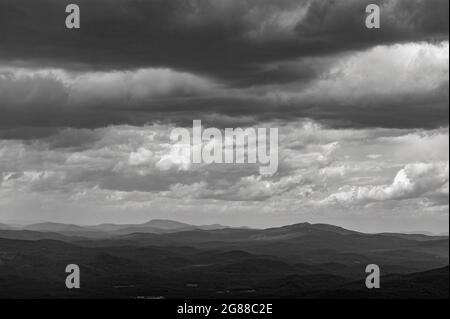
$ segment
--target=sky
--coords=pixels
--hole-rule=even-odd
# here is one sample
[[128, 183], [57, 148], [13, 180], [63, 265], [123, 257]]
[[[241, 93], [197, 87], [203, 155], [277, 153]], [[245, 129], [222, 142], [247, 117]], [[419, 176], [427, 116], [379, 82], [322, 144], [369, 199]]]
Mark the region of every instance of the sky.
[[[174, 219], [195, 224], [219, 223], [234, 226], [271, 227], [301, 222], [328, 223], [368, 232], [395, 231], [414, 231], [449, 232], [449, 0], [242, 0], [0, 0], [0, 222], [23, 223], [46, 221], [82, 224], [144, 222], [154, 218]], [[174, 157], [169, 133], [176, 127], [192, 128], [192, 120], [201, 120], [205, 128], [279, 128], [279, 169], [275, 175], [261, 176], [256, 165], [192, 164]], [[81, 9], [81, 29], [65, 28], [65, 6], [75, 2]], [[365, 8], [371, 2], [381, 7], [381, 29], [365, 28]]]

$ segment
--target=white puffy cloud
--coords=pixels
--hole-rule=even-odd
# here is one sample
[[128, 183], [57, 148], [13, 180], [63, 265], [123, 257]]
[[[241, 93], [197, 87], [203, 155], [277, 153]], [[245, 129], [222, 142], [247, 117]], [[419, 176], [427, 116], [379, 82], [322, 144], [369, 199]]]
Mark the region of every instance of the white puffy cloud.
[[445, 163], [416, 163], [407, 165], [397, 173], [392, 184], [388, 185], [349, 187], [343, 187], [351, 189], [341, 191], [328, 197], [325, 201], [334, 201], [348, 203], [365, 203], [373, 201], [402, 200], [414, 198], [418, 198], [425, 195], [432, 195], [436, 192], [445, 192], [445, 188], [449, 181], [449, 162]]
[[339, 61], [333, 66], [315, 83], [303, 94], [317, 96], [321, 93], [339, 100], [348, 100], [364, 98], [370, 95], [391, 95], [414, 94], [418, 92], [431, 92], [439, 89], [448, 84], [449, 62], [449, 42], [443, 42], [439, 44], [419, 43], [399, 44], [387, 46], [377, 46], [366, 51], [356, 53]]
[[[356, 211], [367, 218], [376, 211], [401, 211], [405, 215], [418, 213], [436, 216], [448, 215], [448, 146], [448, 127], [436, 130], [342, 129], [330, 129], [309, 120], [295, 124], [278, 122], [260, 123], [259, 127], [279, 127], [279, 172], [273, 176], [259, 176], [258, 165], [191, 164], [189, 159], [176, 152], [178, 146], [170, 142], [170, 134], [175, 125], [157, 124], [140, 127], [130, 126], [112, 126], [96, 129], [63, 129], [52, 135], [29, 142], [25, 140], [0, 140], [0, 212], [22, 211], [28, 217], [25, 202], [33, 206], [31, 218], [38, 216], [49, 216], [50, 212], [58, 216], [62, 203], [76, 206], [83, 202], [83, 211], [108, 211], [115, 216], [121, 212], [131, 216], [143, 216], [157, 206], [161, 213], [182, 211], [191, 216], [200, 211], [227, 215], [248, 212], [268, 214], [269, 219], [281, 214], [300, 218], [305, 215], [330, 218], [339, 213], [344, 220]], [[15, 203], [12, 198], [22, 198], [22, 204]], [[37, 202], [46, 203], [41, 208]]]
[[[318, 75], [312, 80], [306, 83], [302, 81], [293, 81], [287, 84], [262, 86], [253, 88], [251, 94], [264, 96], [278, 105], [288, 106], [299, 112], [320, 118], [328, 114], [331, 118], [339, 118], [345, 122], [345, 117], [340, 118], [338, 112], [356, 121], [364, 119], [364, 123], [370, 123], [369, 115], [378, 116], [378, 120], [384, 118], [380, 110], [384, 108], [388, 115], [395, 116], [395, 125], [402, 123], [407, 126], [418, 117], [422, 117], [422, 123], [416, 125], [424, 125], [425, 117], [436, 122], [432, 112], [439, 112], [443, 114], [448, 110], [449, 60], [449, 41], [444, 41], [439, 43], [409, 43], [390, 45], [380, 45], [363, 51], [347, 53], [333, 59], [324, 58], [318, 63], [310, 62], [314, 65], [326, 65], [324, 69], [317, 68]], [[413, 116], [403, 120], [397, 116]], [[383, 126], [389, 123], [389, 119], [385, 118]], [[304, 59], [297, 64], [305, 63]], [[295, 69], [295, 63], [290, 67]]]
[[136, 151], [131, 153], [129, 157], [129, 164], [133, 166], [136, 166], [151, 163], [151, 162], [153, 158], [153, 152], [143, 147], [141, 147]]
[[179, 146], [172, 146], [169, 152], [161, 157], [159, 161], [156, 164], [157, 167], [163, 171], [167, 171], [173, 169], [171, 168], [175, 168], [178, 170], [188, 171], [192, 167], [191, 160], [190, 156], [188, 156], [179, 151]]

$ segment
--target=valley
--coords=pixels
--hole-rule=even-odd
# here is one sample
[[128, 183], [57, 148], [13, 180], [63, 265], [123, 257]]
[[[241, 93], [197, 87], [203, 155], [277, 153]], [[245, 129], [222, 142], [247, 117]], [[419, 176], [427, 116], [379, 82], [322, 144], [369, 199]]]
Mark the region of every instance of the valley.
[[[84, 226], [53, 224], [40, 224], [17, 229], [11, 227], [0, 229], [0, 298], [144, 298], [148, 297], [197, 299], [202, 298], [224, 299], [229, 298], [418, 298], [448, 298], [448, 260], [449, 244], [448, 237], [411, 234], [365, 234], [330, 225], [306, 223], [268, 229], [229, 228], [220, 225], [204, 226], [195, 226], [169, 221], [159, 220], [140, 225], [114, 225]], [[367, 264], [378, 264], [382, 270], [381, 289], [368, 291], [364, 284]], [[66, 276], [64, 270], [67, 264], [77, 264], [81, 270], [81, 289], [67, 290], [64, 284]]]

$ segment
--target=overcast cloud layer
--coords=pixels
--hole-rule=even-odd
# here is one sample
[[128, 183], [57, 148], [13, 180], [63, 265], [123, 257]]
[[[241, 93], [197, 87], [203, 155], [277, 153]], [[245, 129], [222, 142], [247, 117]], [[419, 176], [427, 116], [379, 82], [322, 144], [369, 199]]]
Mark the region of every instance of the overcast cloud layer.
[[[188, 222], [264, 226], [305, 221], [331, 223], [364, 230], [415, 230], [448, 231], [449, 195], [449, 117], [449, 2], [445, 0], [371, 0], [381, 6], [381, 30], [368, 30], [364, 23], [366, 2], [361, 0], [234, 0], [85, 0], [71, 1], [49, 0], [0, 0], [0, 221], [27, 221], [46, 220], [78, 223], [139, 222], [152, 218], [173, 218]], [[206, 127], [278, 127], [280, 131], [280, 169], [274, 176], [260, 177], [257, 167], [249, 165], [190, 165], [186, 160], [171, 157], [170, 130], [177, 126], [191, 126], [194, 119], [200, 119]], [[81, 9], [81, 30], [67, 30], [64, 25], [66, 4], [78, 3]]]

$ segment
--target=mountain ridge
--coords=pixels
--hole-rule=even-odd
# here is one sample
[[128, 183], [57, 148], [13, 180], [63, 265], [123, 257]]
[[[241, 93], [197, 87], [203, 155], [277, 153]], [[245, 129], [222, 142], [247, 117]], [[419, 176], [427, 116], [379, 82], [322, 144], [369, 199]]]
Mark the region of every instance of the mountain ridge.
[[[275, 298], [319, 298], [323, 296], [358, 296], [359, 291], [365, 288], [364, 282], [366, 265], [375, 263], [381, 267], [383, 276], [391, 283], [388, 296], [398, 298], [423, 295], [421, 291], [439, 297], [449, 295], [441, 281], [449, 277], [443, 270], [429, 273], [422, 272], [449, 266], [449, 239], [422, 235], [394, 234], [366, 234], [331, 225], [302, 223], [275, 228], [261, 229], [230, 228], [216, 229], [201, 229], [197, 226], [192, 228], [183, 223], [161, 220], [140, 224], [133, 230], [142, 231], [122, 235], [112, 224], [101, 224], [114, 231], [108, 232], [65, 224], [45, 223], [31, 228], [56, 229], [60, 232], [51, 232], [24, 230], [0, 230], [0, 297], [10, 298], [14, 296], [34, 298], [83, 298], [98, 297], [127, 298], [139, 296], [163, 296], [169, 298]], [[65, 266], [74, 262], [81, 267], [84, 289], [76, 292], [69, 292], [64, 288]], [[155, 226], [166, 227], [149, 233]], [[402, 277], [416, 273], [415, 277]]]
[[94, 225], [82, 225], [48, 222], [44, 222], [36, 223], [20, 227], [15, 227], [5, 224], [0, 224], [0, 230], [23, 230], [45, 232], [52, 232], [74, 237], [103, 238], [136, 234], [163, 234], [184, 232], [207, 231], [214, 231], [233, 232], [235, 235], [238, 230], [254, 232], [255, 238], [265, 239], [287, 236], [292, 236], [296, 237], [321, 231], [334, 233], [344, 235], [356, 235], [360, 234], [371, 235], [380, 235], [406, 239], [423, 240], [445, 239], [449, 236], [441, 235], [435, 235], [419, 233], [390, 233], [386, 232], [370, 234], [348, 229], [330, 224], [305, 222], [282, 226], [259, 229], [244, 227], [231, 227], [218, 224], [204, 225], [195, 225], [168, 219], [154, 219], [140, 224], [120, 224], [106, 223]]

